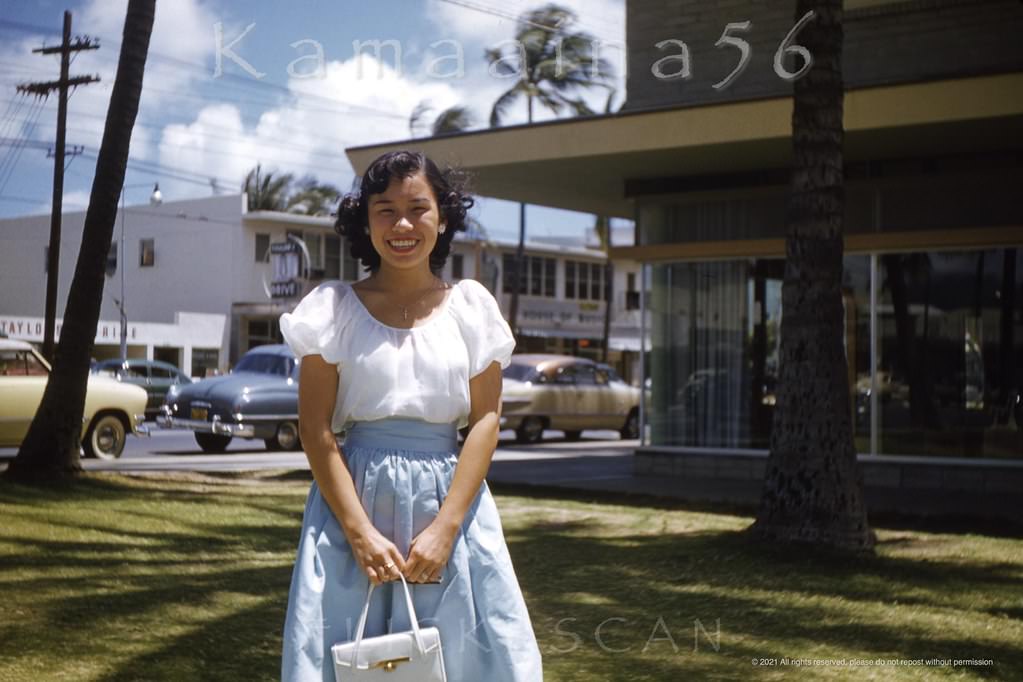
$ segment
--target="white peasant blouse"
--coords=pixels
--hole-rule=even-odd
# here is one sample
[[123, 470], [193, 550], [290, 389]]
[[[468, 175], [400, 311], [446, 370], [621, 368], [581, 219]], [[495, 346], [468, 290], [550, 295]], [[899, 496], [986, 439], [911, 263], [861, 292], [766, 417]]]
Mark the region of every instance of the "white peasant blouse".
[[467, 425], [470, 405], [469, 381], [496, 361], [502, 369], [508, 366], [515, 340], [492, 294], [476, 280], [463, 279], [451, 288], [439, 309], [421, 325], [406, 329], [385, 325], [372, 316], [346, 281], [323, 282], [305, 296], [292, 311], [280, 317], [280, 333], [298, 358], [319, 353], [326, 362], [337, 365], [340, 378], [331, 428], [338, 433], [354, 422], [379, 420], [388, 417], [413, 418], [435, 423], [457, 423], [458, 429]]

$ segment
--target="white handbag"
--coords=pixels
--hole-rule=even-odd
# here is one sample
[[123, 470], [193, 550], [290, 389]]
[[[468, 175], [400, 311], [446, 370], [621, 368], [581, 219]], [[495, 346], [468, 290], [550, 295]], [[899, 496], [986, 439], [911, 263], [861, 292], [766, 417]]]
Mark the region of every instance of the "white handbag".
[[446, 682], [439, 631], [437, 627], [420, 628], [409, 589], [404, 577], [400, 576], [404, 589], [406, 603], [412, 626], [411, 630], [363, 639], [371, 599], [375, 585], [371, 584], [358, 625], [355, 641], [336, 644], [331, 647], [337, 682], [383, 680], [390, 682]]

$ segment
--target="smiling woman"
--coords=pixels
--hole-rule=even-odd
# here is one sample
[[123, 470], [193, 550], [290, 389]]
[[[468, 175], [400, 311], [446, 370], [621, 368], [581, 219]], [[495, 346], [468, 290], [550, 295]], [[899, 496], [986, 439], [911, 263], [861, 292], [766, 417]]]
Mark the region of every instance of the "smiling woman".
[[[454, 172], [442, 171], [424, 155], [404, 151], [385, 154], [370, 165], [358, 191], [341, 201], [337, 228], [371, 275], [356, 283], [324, 282], [281, 318], [280, 331], [301, 361], [299, 412], [301, 435], [315, 480], [308, 497], [284, 630], [283, 680], [333, 679], [334, 666], [402, 670], [407, 678], [425, 679], [414, 668], [430, 654], [444, 662], [438, 678], [454, 681], [529, 682], [542, 679], [541, 656], [506, 544], [498, 511], [485, 480], [498, 438], [503, 367], [508, 366], [515, 342], [493, 296], [476, 280], [464, 279], [453, 286], [439, 278], [454, 233], [465, 228], [466, 210], [474, 204]], [[383, 600], [372, 600], [373, 588], [391, 582]], [[456, 432], [465, 426], [469, 431], [459, 451]], [[405, 637], [421, 618], [424, 632]], [[346, 433], [339, 449], [335, 433]], [[351, 628], [361, 610], [357, 632]]]

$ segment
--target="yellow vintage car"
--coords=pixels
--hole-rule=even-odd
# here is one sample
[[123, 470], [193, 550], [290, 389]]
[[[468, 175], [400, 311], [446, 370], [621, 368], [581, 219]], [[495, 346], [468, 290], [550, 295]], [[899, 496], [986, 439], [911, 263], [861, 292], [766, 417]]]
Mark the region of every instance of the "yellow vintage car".
[[[146, 391], [140, 387], [123, 384], [108, 376], [89, 374], [83, 422], [83, 451], [85, 455], [105, 459], [118, 458], [124, 450], [126, 435], [129, 431], [141, 435], [148, 435], [148, 429], [142, 425], [147, 399]], [[0, 447], [16, 447], [21, 443], [40, 404], [50, 371], [50, 366], [31, 344], [24, 341], [0, 338]]]
[[503, 383], [501, 429], [514, 429], [520, 443], [535, 443], [541, 440], [545, 429], [562, 430], [568, 440], [577, 440], [584, 429], [611, 429], [619, 431], [622, 438], [637, 438], [640, 390], [627, 384], [611, 367], [582, 358], [550, 354], [517, 354], [512, 356], [510, 365], [503, 370]]

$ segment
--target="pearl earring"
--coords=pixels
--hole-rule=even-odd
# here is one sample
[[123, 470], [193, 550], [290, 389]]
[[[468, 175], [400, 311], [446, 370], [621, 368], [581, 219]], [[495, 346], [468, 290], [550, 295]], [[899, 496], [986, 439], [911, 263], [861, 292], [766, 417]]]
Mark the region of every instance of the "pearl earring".
[[363, 231], [365, 232], [363, 233], [369, 235], [369, 230], [368, 226], [364, 226]]
[[441, 224], [440, 227], [439, 231], [438, 229], [439, 234], [443, 234], [444, 233], [446, 229], [446, 225], [445, 224]]

